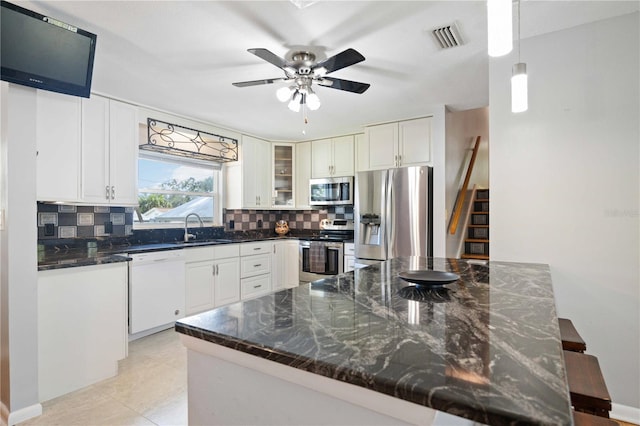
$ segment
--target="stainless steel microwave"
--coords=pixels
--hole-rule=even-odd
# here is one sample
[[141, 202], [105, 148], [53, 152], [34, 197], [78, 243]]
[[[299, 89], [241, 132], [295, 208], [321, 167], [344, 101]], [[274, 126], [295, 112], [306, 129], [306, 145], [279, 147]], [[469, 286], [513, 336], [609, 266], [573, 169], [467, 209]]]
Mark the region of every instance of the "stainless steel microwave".
[[354, 192], [354, 176], [348, 176], [346, 177], [324, 178], [310, 179], [309, 183], [310, 187], [310, 205], [316, 205], [320, 206], [331, 205], [352, 205]]

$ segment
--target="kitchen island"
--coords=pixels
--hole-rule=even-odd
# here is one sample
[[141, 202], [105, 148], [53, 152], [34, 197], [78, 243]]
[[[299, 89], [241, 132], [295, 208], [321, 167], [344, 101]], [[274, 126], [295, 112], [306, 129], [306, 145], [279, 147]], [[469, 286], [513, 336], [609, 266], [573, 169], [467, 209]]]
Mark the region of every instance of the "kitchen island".
[[[338, 276], [210, 311], [178, 321], [175, 326], [188, 350], [189, 400], [190, 423], [336, 424], [441, 424], [462, 418], [485, 424], [573, 424], [551, 279], [547, 265], [497, 262], [480, 265], [461, 260], [412, 257], [395, 259]], [[424, 269], [453, 272], [460, 276], [460, 280], [437, 288], [420, 289], [398, 277], [401, 271]]]

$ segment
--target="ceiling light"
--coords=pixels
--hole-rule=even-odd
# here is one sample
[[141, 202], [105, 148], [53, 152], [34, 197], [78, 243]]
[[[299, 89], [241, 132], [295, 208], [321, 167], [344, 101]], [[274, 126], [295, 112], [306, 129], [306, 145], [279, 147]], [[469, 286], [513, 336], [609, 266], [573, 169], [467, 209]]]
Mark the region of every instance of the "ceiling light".
[[295, 88], [294, 86], [289, 87], [285, 86], [278, 89], [276, 92], [277, 99], [282, 102], [285, 102], [290, 99], [293, 92], [294, 92]]
[[321, 105], [321, 103], [319, 98], [309, 87], [308, 92], [308, 93], [306, 97], [306, 103], [309, 109], [313, 111], [318, 109]]
[[526, 69], [526, 63], [520, 62], [520, 3], [518, 0], [518, 34], [517, 38], [518, 42], [518, 63], [515, 64], [512, 69], [511, 87], [512, 103], [512, 112], [517, 113], [526, 111], [528, 108], [528, 79]]
[[512, 0], [487, 0], [488, 37], [488, 54], [493, 57], [503, 56], [507, 54], [511, 51], [513, 46], [512, 21]]
[[299, 112], [302, 101], [302, 94], [297, 90], [296, 90], [288, 105], [289, 109], [295, 112]]
[[527, 88], [528, 80], [526, 72], [526, 63], [518, 63], [513, 66], [513, 71], [511, 80], [512, 108], [512, 112], [517, 113], [526, 111], [528, 108], [528, 94]]

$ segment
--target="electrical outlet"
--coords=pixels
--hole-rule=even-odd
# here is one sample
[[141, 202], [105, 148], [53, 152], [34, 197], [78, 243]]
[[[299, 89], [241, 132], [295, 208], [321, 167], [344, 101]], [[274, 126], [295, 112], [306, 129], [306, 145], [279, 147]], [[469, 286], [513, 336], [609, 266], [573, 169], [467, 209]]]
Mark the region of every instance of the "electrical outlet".
[[229, 228], [230, 230], [234, 230], [235, 225], [235, 221], [234, 220], [230, 220], [229, 223]]
[[262, 220], [258, 220], [257, 223], [257, 228], [263, 228], [263, 222]]
[[104, 224], [104, 230], [105, 234], [112, 234], [113, 232], [113, 222], [109, 221], [105, 221]]
[[44, 236], [53, 236], [55, 235], [54, 228], [54, 224], [52, 223], [45, 223], [44, 226]]

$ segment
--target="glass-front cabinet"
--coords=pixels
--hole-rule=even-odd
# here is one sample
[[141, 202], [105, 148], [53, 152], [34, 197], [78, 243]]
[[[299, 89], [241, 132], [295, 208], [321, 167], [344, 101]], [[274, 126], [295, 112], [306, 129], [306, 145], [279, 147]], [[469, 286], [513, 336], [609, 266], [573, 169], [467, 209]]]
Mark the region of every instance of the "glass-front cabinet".
[[295, 207], [294, 188], [294, 161], [295, 153], [293, 144], [273, 144], [273, 201], [272, 206], [284, 206]]

